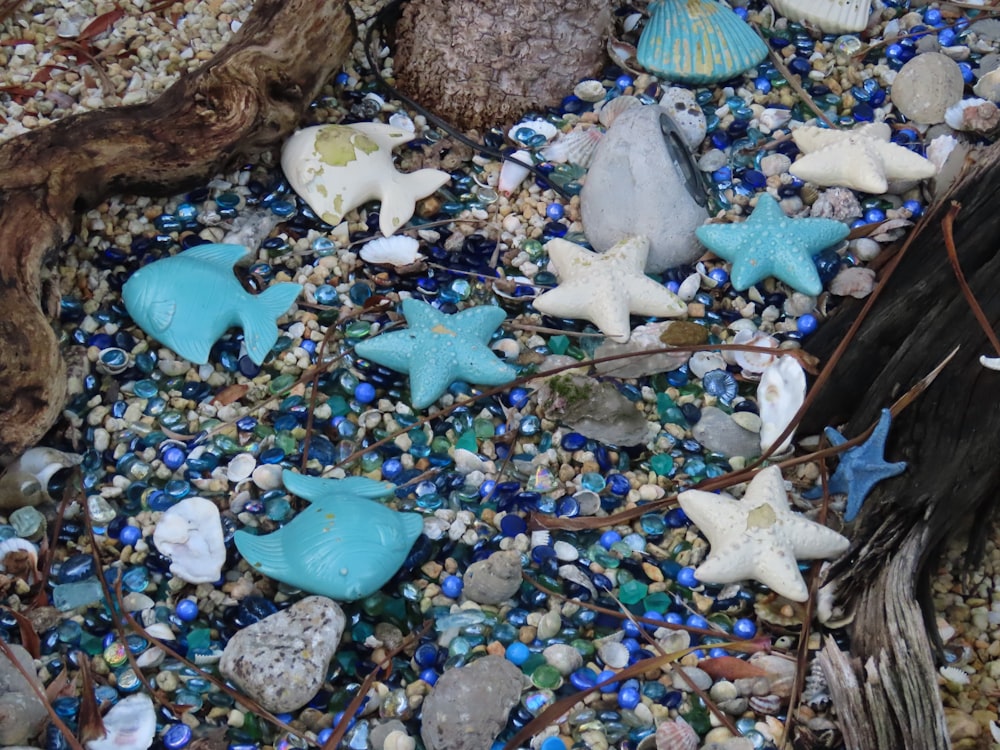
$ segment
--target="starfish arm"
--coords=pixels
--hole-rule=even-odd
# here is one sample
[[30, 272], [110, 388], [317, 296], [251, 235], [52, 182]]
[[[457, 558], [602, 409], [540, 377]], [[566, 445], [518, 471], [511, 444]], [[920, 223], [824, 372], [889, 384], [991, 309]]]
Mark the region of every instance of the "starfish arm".
[[739, 255], [742, 245], [739, 241], [742, 233], [740, 228], [743, 224], [708, 224], [698, 227], [695, 231], [696, 237], [701, 243], [719, 257], [731, 262]]
[[581, 285], [570, 282], [565, 282], [537, 297], [532, 304], [536, 310], [544, 314], [562, 318], [576, 319], [581, 318], [589, 320], [588, 309], [592, 302], [590, 294]]
[[807, 295], [816, 296], [822, 292], [823, 286], [817, 270], [809, 255], [805, 257], [791, 257], [784, 255], [780, 262], [773, 263], [770, 275], [780, 280], [790, 287]]
[[363, 358], [368, 359], [396, 371], [406, 373], [410, 372], [410, 365], [414, 355], [416, 336], [415, 331], [408, 330], [388, 332], [358, 343], [355, 348], [356, 353]]
[[838, 446], [848, 441], [841, 433], [832, 427], [827, 427], [823, 430], [825, 435], [832, 446]]
[[846, 551], [850, 543], [846, 537], [831, 529], [794, 512], [788, 512], [774, 528], [775, 536], [794, 558], [799, 560], [830, 559], [838, 557]]
[[410, 379], [411, 401], [415, 408], [422, 409], [434, 403], [448, 388], [456, 378], [453, 364], [445, 357], [434, 356], [436, 347], [430, 347], [420, 355], [413, 357], [410, 369]]
[[780, 468], [776, 466], [770, 466], [755, 474], [748, 486], [742, 503], [746, 506], [759, 506], [765, 503], [771, 505], [775, 512], [788, 511], [790, 507], [783, 477]]
[[937, 169], [931, 161], [917, 154], [902, 146], [891, 143], [878, 143], [873, 146], [882, 160], [888, 179], [927, 179], [935, 176]]
[[610, 262], [620, 266], [625, 274], [631, 275], [636, 274], [641, 275], [645, 273], [645, 267], [649, 252], [649, 241], [646, 237], [638, 235], [632, 235], [624, 238], [612, 248], [606, 251], [603, 255]]
[[793, 163], [788, 171], [796, 177], [820, 185], [834, 185], [847, 187], [879, 195], [887, 191], [886, 169], [882, 159], [879, 155], [870, 139], [857, 139], [850, 141], [842, 140], [818, 150], [806, 154]]
[[457, 350], [453, 354], [456, 364], [454, 368], [454, 378], [481, 385], [501, 385], [508, 382], [516, 377], [516, 369], [500, 360], [487, 346], [473, 341], [456, 343]]
[[646, 276], [635, 279], [629, 289], [629, 307], [632, 314], [647, 316], [668, 317], [673, 317], [684, 315], [687, 310], [687, 304], [675, 294], [661, 284]]
[[702, 582], [723, 584], [746, 580], [754, 578], [755, 563], [752, 561], [758, 552], [747, 540], [737, 540], [724, 545], [713, 546], [710, 554], [695, 571], [695, 577]]
[[453, 329], [463, 335], [476, 340], [484, 344], [488, 343], [492, 335], [506, 318], [506, 313], [502, 308], [485, 305], [464, 309], [451, 316], [450, 324]]
[[804, 580], [799, 570], [795, 555], [786, 547], [782, 545], [776, 545], [763, 548], [760, 555], [755, 558], [753, 577], [780, 595], [792, 600], [801, 602], [808, 600], [808, 590]]
[[602, 256], [561, 238], [555, 238], [546, 243], [544, 247], [547, 253], [559, 279], [563, 279], [573, 274], [574, 270], [582, 267], [586, 267], [600, 260]]

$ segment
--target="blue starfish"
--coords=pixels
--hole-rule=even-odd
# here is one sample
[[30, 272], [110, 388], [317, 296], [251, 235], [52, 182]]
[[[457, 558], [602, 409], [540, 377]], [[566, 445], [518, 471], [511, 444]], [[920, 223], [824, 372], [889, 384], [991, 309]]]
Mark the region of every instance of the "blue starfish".
[[424, 408], [435, 402], [455, 380], [483, 385], [500, 385], [516, 378], [516, 369], [498, 360], [487, 345], [492, 334], [507, 315], [501, 308], [488, 306], [472, 307], [454, 314], [443, 313], [425, 302], [406, 298], [402, 303], [402, 313], [410, 327], [405, 330], [386, 333], [358, 344], [355, 350], [358, 355], [390, 368], [410, 375], [412, 404], [417, 408]]
[[821, 251], [842, 240], [849, 234], [847, 224], [830, 219], [812, 218], [792, 219], [786, 216], [777, 201], [767, 193], [760, 195], [756, 207], [747, 220], [737, 224], [716, 224], [704, 225], [696, 229], [696, 237], [718, 256], [732, 263], [731, 278], [734, 289], [741, 291], [771, 275], [800, 292], [814, 296], [819, 294], [823, 287], [812, 257]]
[[[856, 518], [865, 500], [875, 484], [885, 479], [901, 474], [906, 468], [906, 462], [887, 463], [884, 459], [884, 452], [891, 421], [891, 411], [883, 408], [878, 424], [870, 437], [862, 444], [849, 449], [840, 454], [839, 465], [829, 481], [828, 486], [830, 493], [847, 495], [847, 507], [843, 520], [850, 522]], [[837, 447], [848, 440], [840, 433], [831, 427], [827, 427], [824, 432], [831, 444]], [[809, 493], [813, 498], [817, 495], [814, 490]]]

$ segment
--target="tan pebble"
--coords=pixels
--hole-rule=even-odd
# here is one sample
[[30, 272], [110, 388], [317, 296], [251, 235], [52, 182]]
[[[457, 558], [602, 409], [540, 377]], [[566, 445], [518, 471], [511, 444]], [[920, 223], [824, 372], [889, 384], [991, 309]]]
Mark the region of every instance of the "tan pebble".
[[647, 577], [651, 580], [657, 582], [662, 582], [664, 579], [662, 571], [656, 566], [645, 561], [642, 566]]
[[537, 632], [536, 626], [526, 625], [519, 628], [518, 639], [519, 641], [526, 644], [530, 643], [535, 640]]

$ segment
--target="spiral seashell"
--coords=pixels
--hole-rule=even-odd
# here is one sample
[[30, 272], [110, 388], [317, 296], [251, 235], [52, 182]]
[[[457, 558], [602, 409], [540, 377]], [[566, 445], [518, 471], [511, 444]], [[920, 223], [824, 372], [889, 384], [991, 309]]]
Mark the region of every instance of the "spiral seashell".
[[608, 101], [600, 108], [598, 116], [600, 124], [608, 128], [620, 114], [628, 109], [638, 106], [643, 106], [637, 97], [630, 95], [622, 95]]
[[[764, 370], [757, 391], [757, 397], [762, 425], [760, 430], [761, 450], [766, 451], [771, 449], [774, 443], [791, 422], [803, 403], [806, 393], [806, 381], [804, 371], [796, 358], [788, 355], [779, 358]], [[780, 454], [789, 448], [794, 434], [794, 429], [772, 452]]]
[[597, 146], [603, 135], [602, 131], [595, 127], [582, 127], [561, 135], [540, 152], [544, 159], [551, 162], [564, 163], [569, 162], [585, 168], [589, 166]]
[[34, 476], [38, 481], [45, 499], [52, 499], [48, 494], [47, 487], [52, 476], [61, 469], [77, 465], [82, 461], [81, 455], [67, 453], [48, 447], [36, 447], [28, 450], [15, 462], [9, 467], [8, 472], [25, 472]]
[[781, 712], [783, 701], [778, 695], [771, 694], [763, 696], [751, 696], [749, 699], [749, 705], [756, 712], [767, 715], [775, 715]]

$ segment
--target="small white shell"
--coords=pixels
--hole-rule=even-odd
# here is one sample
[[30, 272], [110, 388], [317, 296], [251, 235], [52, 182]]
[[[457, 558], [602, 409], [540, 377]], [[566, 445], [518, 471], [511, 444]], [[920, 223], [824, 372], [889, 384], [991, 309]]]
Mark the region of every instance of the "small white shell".
[[700, 351], [691, 355], [689, 362], [689, 370], [698, 378], [702, 378], [704, 374], [712, 370], [726, 368], [726, 362], [719, 352]]
[[994, 130], [1000, 123], [1000, 109], [992, 102], [979, 98], [970, 98], [958, 102], [947, 109], [944, 116], [945, 121], [948, 125], [956, 130], [984, 133]]
[[[761, 420], [760, 441], [762, 451], [768, 451], [774, 442], [788, 426], [804, 401], [806, 390], [806, 383], [804, 371], [796, 358], [786, 354], [775, 361], [763, 371], [757, 391], [757, 397]], [[790, 446], [794, 430], [773, 451], [780, 454]]]
[[829, 2], [829, 0], [770, 0], [770, 4], [782, 15], [790, 21], [809, 24], [828, 34], [839, 34], [862, 31], [866, 28], [871, 10], [871, 0], [841, 0], [837, 2]]
[[[528, 168], [506, 158], [501, 167], [497, 188], [500, 193], [509, 196], [515, 192], [523, 181], [531, 173]], [[510, 156], [526, 164], [533, 164], [531, 154], [525, 150], [518, 150]]]
[[541, 529], [532, 532], [530, 539], [531, 548], [548, 545], [551, 539], [551, 534], [547, 530]]
[[600, 645], [598, 649], [598, 654], [600, 658], [606, 666], [615, 669], [623, 668], [628, 665], [629, 655], [628, 648], [622, 643], [615, 641], [609, 641]]
[[227, 464], [227, 477], [230, 482], [236, 483], [244, 480], [250, 477], [257, 465], [257, 460], [252, 454], [246, 453], [239, 453]]
[[[733, 353], [734, 362], [741, 367], [744, 375], [755, 375], [763, 372], [774, 360], [776, 356], [757, 352], [737, 351]], [[766, 348], [777, 348], [778, 344], [777, 339], [758, 331], [740, 330], [734, 337], [730, 343]]]
[[597, 513], [601, 506], [601, 500], [599, 495], [593, 491], [585, 490], [581, 490], [573, 495], [579, 506], [580, 515], [585, 516], [590, 516]]
[[966, 672], [959, 668], [951, 666], [943, 666], [939, 669], [939, 673], [949, 685], [958, 686], [962, 686], [970, 684], [970, 677]]
[[[532, 131], [537, 135], [541, 135], [545, 137], [546, 141], [552, 140], [559, 132], [555, 125], [545, 120], [538, 119], [518, 123], [511, 127], [507, 134], [510, 139], [516, 143], [525, 144], [527, 139], [524, 136], [525, 129]], [[519, 133], [521, 137], [517, 137]]]
[[600, 81], [593, 79], [588, 79], [578, 83], [575, 87], [573, 92], [576, 97], [583, 101], [592, 103], [600, 101], [606, 96], [606, 90], [604, 86]]
[[390, 265], [398, 267], [407, 266], [422, 260], [423, 256], [418, 252], [419, 242], [414, 238], [403, 235], [394, 235], [369, 241], [360, 249], [360, 258], [369, 263]]
[[251, 476], [254, 485], [258, 488], [265, 491], [283, 487], [282, 478], [282, 468], [276, 464], [263, 464], [254, 469]]
[[[7, 555], [14, 553], [26, 553], [31, 561], [31, 566], [33, 571], [37, 572], [38, 552], [37, 547], [28, 540], [17, 537], [13, 537], [0, 542], [0, 572], [5, 572], [4, 561]], [[36, 577], [34, 573], [30, 573], [27, 581], [29, 584], [33, 583]]]
[[407, 131], [408, 132], [415, 132], [415, 125], [412, 119], [404, 112], [394, 112], [388, 119], [388, 123], [393, 126]]
[[560, 135], [557, 139], [547, 146], [541, 152], [542, 157], [548, 161], [560, 163], [570, 162], [585, 168], [589, 166], [597, 146], [603, 135], [602, 131], [595, 127], [582, 127]]

